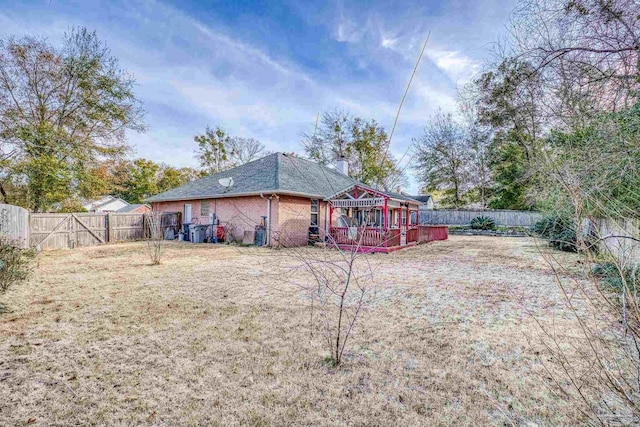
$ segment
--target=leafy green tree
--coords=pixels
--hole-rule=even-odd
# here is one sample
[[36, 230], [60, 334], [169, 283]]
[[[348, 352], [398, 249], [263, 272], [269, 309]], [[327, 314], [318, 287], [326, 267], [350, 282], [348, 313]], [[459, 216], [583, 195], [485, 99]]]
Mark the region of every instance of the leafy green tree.
[[221, 172], [234, 166], [230, 159], [229, 145], [232, 138], [219, 126], [213, 129], [207, 126], [204, 134], [195, 136], [194, 139], [198, 144], [198, 150], [196, 156], [200, 163], [200, 165], [206, 173], [211, 174]]
[[476, 91], [476, 105], [478, 122], [491, 128], [493, 136], [488, 153], [488, 163], [495, 185], [489, 206], [494, 208], [515, 209], [530, 209], [536, 204], [528, 195], [536, 185], [537, 161], [542, 145], [542, 121], [539, 104], [542, 97], [541, 88], [542, 82], [537, 79], [535, 72], [530, 64], [514, 59], [506, 58], [495, 69], [486, 72], [474, 82]]
[[176, 168], [165, 165], [160, 166], [157, 188], [158, 192], [163, 192], [183, 185], [192, 180], [198, 179], [201, 175], [198, 171], [192, 168], [184, 167], [186, 168]]
[[552, 210], [564, 212], [574, 210], [577, 205], [586, 216], [596, 217], [633, 218], [639, 216], [640, 208], [640, 103], [619, 112], [601, 113], [585, 125], [566, 131], [553, 130], [548, 137], [547, 157], [543, 171], [545, 195], [547, 199], [556, 203]]
[[[86, 177], [85, 170], [106, 158], [117, 158], [127, 150], [126, 130], [143, 131], [142, 117], [143, 112], [133, 90], [135, 82], [118, 64], [117, 60], [93, 32], [80, 28], [67, 34], [61, 48], [55, 48], [42, 39], [27, 37], [20, 39], [11, 38], [0, 40], [0, 158], [4, 159], [0, 182], [3, 188], [8, 179], [15, 183], [23, 183], [27, 194], [22, 200], [24, 206], [36, 211], [47, 210], [79, 192], [79, 186]], [[0, 193], [8, 193], [4, 187]]]
[[161, 167], [152, 161], [144, 159], [137, 159], [132, 162], [129, 179], [125, 183], [125, 190], [123, 199], [130, 203], [143, 203], [145, 199], [158, 193], [158, 174]]
[[489, 166], [492, 171], [492, 176], [497, 189], [489, 203], [489, 207], [495, 209], [506, 209], [525, 210], [530, 209], [531, 205], [527, 200], [527, 192], [529, 188], [527, 176], [527, 168], [526, 155], [522, 145], [509, 141], [494, 140], [489, 149]]
[[354, 178], [366, 184], [380, 187], [390, 190], [397, 185], [407, 182], [403, 171], [398, 168], [388, 149], [389, 143], [385, 129], [374, 120], [367, 120], [357, 117], [352, 117], [347, 113], [340, 111], [324, 112], [314, 133], [305, 135], [302, 143], [306, 153], [309, 158], [322, 164], [332, 164], [341, 158], [349, 162], [349, 175]]

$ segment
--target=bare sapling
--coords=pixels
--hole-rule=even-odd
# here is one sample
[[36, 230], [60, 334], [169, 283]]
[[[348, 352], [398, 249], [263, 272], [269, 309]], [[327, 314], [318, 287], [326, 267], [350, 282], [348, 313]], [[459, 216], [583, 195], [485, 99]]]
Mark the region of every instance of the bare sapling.
[[[638, 425], [640, 421], [640, 296], [637, 291], [640, 284], [640, 224], [634, 212], [622, 206], [599, 188], [606, 188], [607, 182], [585, 188], [573, 173], [557, 173], [555, 177], [562, 187], [568, 201], [555, 215], [566, 219], [568, 230], [560, 235], [573, 236], [575, 247], [581, 259], [578, 264], [553, 251], [542, 251], [553, 272], [571, 319], [577, 323], [580, 333], [576, 336], [568, 336], [554, 324], [539, 323], [542, 331], [542, 343], [550, 356], [544, 364], [548, 375], [565, 396], [572, 397], [584, 415], [594, 424], [607, 425]], [[639, 195], [630, 188], [627, 196], [633, 200]], [[576, 266], [581, 266], [583, 271], [576, 271]]]
[[164, 251], [165, 242], [164, 229], [162, 225], [162, 213], [153, 211], [145, 215], [146, 229], [146, 235], [147, 249], [153, 266], [154, 265], [159, 265]]
[[366, 253], [359, 252], [364, 234], [360, 228], [349, 249], [342, 249], [329, 235], [323, 248], [291, 248], [285, 252], [291, 254], [298, 262], [290, 274], [309, 299], [311, 306], [310, 314], [311, 332], [312, 338], [315, 330], [321, 330], [323, 339], [329, 354], [329, 359], [334, 366], [341, 365], [346, 350], [352, 341], [356, 326], [364, 313], [371, 304], [375, 296], [376, 287], [374, 270]]

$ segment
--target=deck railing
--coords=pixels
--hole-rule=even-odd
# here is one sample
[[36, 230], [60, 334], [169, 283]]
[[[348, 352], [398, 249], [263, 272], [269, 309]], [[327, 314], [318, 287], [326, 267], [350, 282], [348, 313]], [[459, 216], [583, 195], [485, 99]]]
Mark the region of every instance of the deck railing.
[[448, 237], [448, 226], [442, 225], [437, 225], [433, 226], [427, 225], [419, 225], [418, 228], [418, 243], [421, 243], [438, 240], [446, 240]]
[[[350, 229], [349, 227], [330, 227], [330, 235], [332, 243], [342, 245], [357, 245], [365, 247], [393, 247], [401, 245], [401, 229], [390, 229], [385, 233], [378, 228], [368, 227], [362, 227]], [[406, 232], [406, 243], [423, 243], [436, 240], [446, 240], [448, 236], [448, 226], [414, 225], [409, 227]]]
[[331, 227], [330, 232], [331, 240], [337, 244], [358, 244], [362, 246], [374, 247], [383, 246], [385, 241], [384, 234], [379, 228], [357, 228], [356, 232], [350, 231], [350, 227]]

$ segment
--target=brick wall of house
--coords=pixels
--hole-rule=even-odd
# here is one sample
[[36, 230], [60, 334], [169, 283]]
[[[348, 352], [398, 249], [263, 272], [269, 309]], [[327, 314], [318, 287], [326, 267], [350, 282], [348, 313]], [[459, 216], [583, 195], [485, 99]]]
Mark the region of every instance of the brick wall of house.
[[[202, 203], [208, 203], [209, 212], [216, 213], [222, 225], [228, 229], [233, 228], [240, 238], [245, 230], [254, 230], [256, 225], [261, 224], [262, 216], [267, 216], [267, 200], [258, 196], [245, 197], [182, 201], [166, 202], [156, 202], [152, 204], [154, 210], [166, 212], [184, 212], [184, 204], [191, 204], [192, 210], [192, 217], [203, 223], [208, 223], [208, 215], [202, 215]], [[271, 204], [271, 244], [276, 245], [289, 246], [306, 245], [308, 238], [308, 229], [310, 225], [310, 217], [311, 203], [310, 199], [287, 196], [273, 196]], [[321, 220], [320, 225], [322, 229], [324, 222], [324, 205], [320, 205], [320, 212]]]
[[[184, 213], [184, 208], [185, 204], [191, 204], [192, 210], [192, 219], [204, 224], [208, 223], [209, 219], [208, 215], [203, 214], [203, 203], [205, 208], [208, 204], [210, 214], [215, 212], [222, 225], [229, 229], [241, 240], [245, 230], [254, 230], [256, 225], [262, 224], [262, 216], [267, 216], [267, 200], [257, 196], [246, 196], [248, 197], [227, 198], [204, 200], [174, 201], [170, 202], [156, 202], [152, 204], [153, 210], [167, 212], [180, 212]], [[272, 205], [272, 213], [278, 209]]]
[[278, 202], [278, 215], [277, 222], [272, 223], [277, 225], [276, 231], [279, 244], [285, 246], [299, 246], [307, 244], [311, 212], [311, 200], [307, 198], [294, 197], [288, 196], [280, 196]]

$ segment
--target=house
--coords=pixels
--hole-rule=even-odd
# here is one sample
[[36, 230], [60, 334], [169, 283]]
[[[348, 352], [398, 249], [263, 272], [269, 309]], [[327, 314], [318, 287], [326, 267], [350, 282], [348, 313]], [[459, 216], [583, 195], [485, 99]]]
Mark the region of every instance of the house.
[[[420, 202], [401, 194], [385, 192], [360, 183], [347, 175], [348, 167], [345, 161], [339, 161], [335, 169], [294, 156], [281, 153], [275, 153], [229, 170], [207, 176], [147, 199], [154, 211], [171, 212], [182, 212], [185, 222], [207, 224], [217, 221], [233, 234], [242, 236], [245, 231], [254, 231], [259, 226], [264, 227], [266, 233], [265, 244], [275, 246], [299, 246], [308, 244], [311, 235], [317, 235], [320, 240], [328, 240], [337, 245], [353, 245], [357, 241], [358, 245], [372, 249], [380, 247], [390, 248], [389, 242], [398, 247], [417, 243], [417, 238], [406, 236], [408, 229], [417, 226], [417, 212]], [[390, 249], [377, 250], [386, 252]]]
[[422, 203], [422, 206], [424, 209], [433, 210], [435, 207], [433, 199], [431, 195], [420, 195], [416, 196], [410, 196], [414, 199]]
[[83, 208], [90, 212], [115, 212], [130, 204], [118, 197], [108, 195], [96, 200], [83, 202]]
[[147, 204], [128, 204], [128, 205], [121, 208], [116, 211], [118, 213], [147, 213], [151, 211], [151, 207]]

